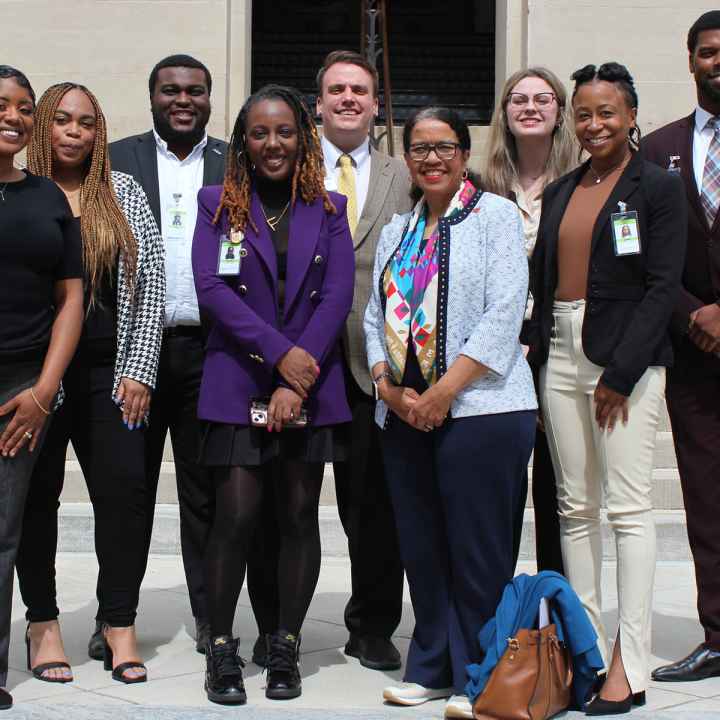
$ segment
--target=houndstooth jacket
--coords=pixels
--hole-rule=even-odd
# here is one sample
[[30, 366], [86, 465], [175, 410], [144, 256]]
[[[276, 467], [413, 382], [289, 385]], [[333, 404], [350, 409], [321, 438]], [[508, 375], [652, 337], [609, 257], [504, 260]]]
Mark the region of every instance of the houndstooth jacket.
[[130, 288], [125, 272], [125, 266], [121, 255], [118, 265], [117, 330], [117, 351], [114, 374], [113, 399], [124, 376], [154, 388], [156, 379], [164, 324], [165, 302], [165, 278], [164, 245], [145, 193], [139, 184], [130, 175], [112, 171], [112, 184], [120, 206], [129, 224], [137, 243], [137, 273], [134, 291]]

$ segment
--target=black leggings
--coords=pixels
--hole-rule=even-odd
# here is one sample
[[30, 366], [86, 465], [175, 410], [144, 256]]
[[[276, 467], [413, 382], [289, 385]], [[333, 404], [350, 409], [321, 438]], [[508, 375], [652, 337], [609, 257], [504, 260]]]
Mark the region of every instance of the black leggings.
[[66, 392], [65, 402], [54, 415], [34, 469], [27, 499], [21, 539], [16, 565], [21, 593], [27, 609], [26, 618], [31, 622], [49, 621], [58, 617], [55, 576], [59, 497], [63, 486], [67, 447], [71, 440], [87, 484], [95, 519], [95, 545], [99, 566], [97, 596], [99, 605], [97, 617], [114, 626], [122, 627], [134, 624], [140, 586], [147, 562], [145, 539], [147, 518], [145, 455], [145, 432], [141, 428], [131, 431], [123, 424], [121, 412], [111, 400], [114, 358], [98, 358], [79, 351], [68, 370], [63, 382]]
[[216, 513], [205, 556], [205, 567], [210, 627], [213, 636], [231, 634], [236, 607], [246, 571], [248, 554], [252, 547], [255, 528], [262, 513], [263, 490], [266, 483], [272, 483], [279, 540], [278, 590], [279, 604], [277, 627], [294, 634], [299, 633], [318, 581], [321, 555], [318, 519], [318, 507], [324, 469], [323, 463], [308, 463], [299, 461], [277, 460], [264, 467], [234, 467], [215, 471], [216, 489]]

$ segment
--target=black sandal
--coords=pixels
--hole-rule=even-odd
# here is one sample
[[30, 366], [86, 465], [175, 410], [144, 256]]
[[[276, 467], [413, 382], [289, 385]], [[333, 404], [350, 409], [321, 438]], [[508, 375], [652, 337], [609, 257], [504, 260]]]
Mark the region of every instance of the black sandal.
[[[123, 663], [113, 668], [113, 651], [109, 644], [105, 635], [103, 633], [104, 649], [104, 670], [112, 672], [112, 679], [127, 684], [143, 683], [147, 681], [147, 668], [142, 662], [136, 661], [131, 661]], [[144, 669], [145, 674], [135, 677], [126, 677], [123, 673], [132, 668]]]
[[52, 677], [44, 676], [43, 673], [49, 670], [59, 668], [72, 670], [71, 666], [66, 662], [62, 661], [54, 661], [41, 664], [34, 667], [31, 666], [30, 651], [30, 644], [29, 623], [28, 625], [25, 636], [26, 652], [27, 668], [35, 678], [41, 681], [52, 683], [68, 683], [74, 680], [72, 676], [68, 678], [64, 677]]

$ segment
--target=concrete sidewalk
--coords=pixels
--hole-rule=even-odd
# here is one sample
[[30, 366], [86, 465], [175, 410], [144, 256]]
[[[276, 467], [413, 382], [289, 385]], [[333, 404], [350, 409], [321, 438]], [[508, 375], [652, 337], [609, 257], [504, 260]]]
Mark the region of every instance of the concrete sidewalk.
[[[342, 718], [421, 720], [443, 717], [443, 701], [412, 708], [384, 706], [381, 699], [382, 687], [401, 678], [401, 672], [384, 673], [367, 670], [341, 652], [347, 636], [342, 620], [349, 582], [349, 564], [346, 558], [324, 557], [320, 581], [303, 632], [302, 662], [303, 694], [299, 699], [283, 703], [268, 701], [263, 695], [264, 675], [250, 662], [245, 671], [249, 705], [233, 709], [209, 704], [203, 690], [204, 658], [196, 653], [190, 635], [193, 625], [179, 556], [152, 556], [142, 593], [138, 627], [141, 652], [147, 663], [150, 682], [130, 687], [111, 680], [101, 663], [87, 659], [86, 644], [96, 610], [93, 595], [97, 567], [93, 554], [69, 553], [58, 556], [58, 578], [63, 633], [76, 680], [66, 686], [35, 681], [25, 669], [23, 609], [17, 591], [14, 600], [9, 686], [17, 705], [2, 716], [8, 720], [45, 718], [63, 720], [151, 718], [182, 720], [231, 716], [251, 720], [322, 720]], [[657, 565], [653, 641], [654, 665], [679, 658], [703, 639], [695, 615], [695, 588], [691, 564], [683, 562]], [[720, 718], [720, 677], [696, 683], [650, 685], [647, 707], [633, 711], [631, 716], [686, 720]], [[247, 596], [243, 591], [236, 617], [236, 631], [242, 639], [242, 654], [249, 658], [256, 633]], [[611, 633], [616, 625], [615, 565], [607, 564], [604, 579], [606, 622]], [[409, 599], [406, 592], [403, 619], [394, 639], [404, 656], [407, 650], [413, 620]], [[524, 562], [518, 572], [534, 572], [534, 564]], [[581, 713], [567, 713], [567, 718], [584, 717]]]

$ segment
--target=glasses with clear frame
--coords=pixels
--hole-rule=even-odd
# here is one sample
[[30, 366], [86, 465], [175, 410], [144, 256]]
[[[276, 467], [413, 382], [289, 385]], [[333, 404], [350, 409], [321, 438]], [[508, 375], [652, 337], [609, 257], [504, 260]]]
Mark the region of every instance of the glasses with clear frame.
[[410, 145], [408, 152], [410, 158], [414, 161], [421, 162], [427, 159], [431, 151], [434, 151], [438, 159], [446, 161], [451, 160], [456, 156], [460, 143], [447, 141], [433, 144], [425, 143], [419, 143]]
[[536, 108], [541, 110], [549, 107], [556, 99], [555, 93], [549, 92], [543, 92], [534, 94], [531, 98], [527, 95], [522, 93], [511, 92], [508, 96], [507, 103], [511, 108], [519, 109], [527, 107], [531, 99], [533, 103]]

